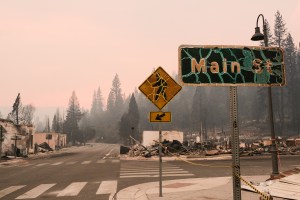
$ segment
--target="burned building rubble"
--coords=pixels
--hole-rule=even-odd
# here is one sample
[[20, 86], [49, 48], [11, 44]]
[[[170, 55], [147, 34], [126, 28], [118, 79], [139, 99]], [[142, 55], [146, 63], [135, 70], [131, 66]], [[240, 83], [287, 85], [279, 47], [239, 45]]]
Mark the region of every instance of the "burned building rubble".
[[66, 134], [56, 133], [36, 133], [34, 125], [27, 125], [23, 124], [17, 125], [13, 123], [13, 121], [5, 119], [0, 119], [1, 134], [2, 139], [0, 145], [0, 156], [2, 157], [13, 156], [18, 157], [20, 156], [25, 157], [31, 153], [36, 153], [40, 151], [44, 152], [53, 149], [61, 148], [66, 146]]
[[[216, 137], [208, 137], [207, 140], [199, 140], [199, 135], [191, 135], [187, 137], [181, 132], [172, 131], [164, 131], [163, 134], [162, 146], [163, 148], [163, 156], [174, 156], [183, 155], [192, 157], [193, 156], [210, 156], [222, 154], [231, 154], [231, 141], [229, 137], [224, 137], [220, 136]], [[153, 156], [157, 156], [159, 152], [158, 131], [147, 131], [143, 133], [147, 134], [145, 138], [141, 143], [139, 141], [133, 140], [132, 145], [127, 147], [127, 151], [120, 152], [122, 154], [126, 154], [130, 157], [134, 157], [139, 156], [147, 158]], [[270, 153], [270, 148], [272, 141], [270, 137], [240, 137], [240, 155], [245, 156], [266, 155]], [[278, 136], [276, 139], [276, 146], [279, 154], [284, 155], [300, 155], [300, 138], [285, 138]], [[150, 133], [153, 136], [149, 136]], [[125, 149], [124, 145], [122, 148]], [[174, 132], [176, 136], [178, 137], [174, 136]]]

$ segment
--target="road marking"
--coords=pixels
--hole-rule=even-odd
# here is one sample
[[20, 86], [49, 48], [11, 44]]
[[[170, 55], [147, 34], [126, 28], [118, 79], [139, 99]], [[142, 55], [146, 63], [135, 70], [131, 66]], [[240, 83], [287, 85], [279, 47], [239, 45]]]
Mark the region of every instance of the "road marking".
[[25, 185], [21, 185], [19, 186], [11, 186], [7, 188], [0, 191], [0, 198], [1, 198], [7, 195], [20, 189], [24, 187], [25, 187]]
[[30, 199], [35, 198], [42, 194], [43, 193], [48, 190], [56, 184], [42, 184], [38, 186], [29, 191], [18, 197], [15, 199]]
[[84, 161], [80, 164], [89, 164], [93, 161]]
[[[142, 175], [124, 175], [119, 177], [122, 178], [154, 178], [152, 177], [156, 178], [160, 176], [158, 175], [153, 175], [146, 174]], [[187, 176], [196, 176], [193, 174], [163, 174], [163, 177], [172, 177]]]
[[97, 163], [105, 163], [107, 161], [105, 160], [98, 160]]
[[[125, 173], [121, 172], [121, 176], [124, 175], [128, 175], [126, 174], [131, 175], [139, 175], [147, 173], [148, 174], [157, 174], [160, 172], [156, 171], [154, 172], [131, 172], [127, 173], [129, 172]], [[163, 174], [177, 174], [175, 173], [180, 174], [185, 174], [183, 173], [187, 174], [190, 172], [186, 171], [163, 171]]]
[[[153, 170], [159, 170], [159, 168], [157, 167], [145, 167], [147, 168], [139, 167], [135, 167], [129, 168], [131, 167], [125, 167], [127, 168], [122, 168], [122, 171], [125, 170], [139, 171], [140, 170], [144, 171]], [[164, 170], [172, 170], [181, 169], [180, 167], [163, 167]]]
[[[121, 165], [120, 178], [146, 178], [159, 177], [159, 170], [158, 166], [152, 166], [146, 165], [146, 167], [140, 166], [126, 165], [122, 166]], [[186, 176], [195, 176], [195, 175], [186, 170], [183, 169], [177, 166], [171, 165], [165, 165], [167, 166], [163, 167], [162, 172], [164, 177], [174, 177], [179, 176], [177, 177]]]
[[19, 167], [24, 167], [31, 166], [34, 164], [24, 164], [26, 165], [22, 165]]
[[77, 196], [79, 193], [87, 183], [88, 182], [76, 182], [69, 185], [69, 186], [60, 192], [59, 193], [57, 196], [57, 197], [66, 196]]
[[[186, 170], [182, 169], [162, 169], [162, 172], [171, 172], [169, 171], [176, 172], [182, 172]], [[130, 170], [122, 170], [122, 173], [131, 173], [136, 172], [139, 170], [134, 170], [128, 169]], [[149, 170], [143, 170], [143, 172], [157, 172], [160, 170], [158, 169], [153, 169]]]
[[38, 164], [35, 166], [40, 167], [48, 164], [50, 163], [40, 163], [42, 164]]
[[112, 163], [119, 163], [121, 161], [119, 160], [111, 160]]
[[113, 148], [102, 158], [105, 159], [110, 155], [110, 154], [113, 150]]
[[53, 164], [51, 164], [55, 166], [58, 165], [62, 164], [64, 162], [58, 162]]
[[74, 161], [66, 163], [66, 165], [72, 165], [76, 163], [77, 163], [77, 161]]
[[113, 181], [102, 181], [96, 193], [97, 194], [112, 194], [116, 193], [117, 187], [117, 181], [115, 180]]

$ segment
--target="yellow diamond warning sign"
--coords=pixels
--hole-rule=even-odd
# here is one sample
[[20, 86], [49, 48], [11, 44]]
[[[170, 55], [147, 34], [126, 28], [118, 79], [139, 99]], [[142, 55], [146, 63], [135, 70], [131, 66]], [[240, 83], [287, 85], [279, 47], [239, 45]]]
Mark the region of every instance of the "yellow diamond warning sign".
[[162, 67], [160, 67], [152, 73], [139, 87], [139, 89], [155, 106], [161, 110], [181, 89], [182, 88], [175, 80], [164, 71]]
[[150, 122], [171, 122], [171, 112], [150, 112]]

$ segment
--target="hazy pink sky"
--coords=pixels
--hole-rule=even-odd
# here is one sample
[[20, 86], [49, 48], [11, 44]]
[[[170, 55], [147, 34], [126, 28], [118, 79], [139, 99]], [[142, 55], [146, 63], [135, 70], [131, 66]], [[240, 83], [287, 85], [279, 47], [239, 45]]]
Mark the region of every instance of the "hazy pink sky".
[[[273, 31], [274, 15], [278, 9], [282, 14], [289, 32], [293, 35], [295, 45], [300, 43], [300, 0], [253, 0], [249, 1], [231, 0], [222, 1], [180, 0], [117, 0], [104, 1], [100, 0], [1, 0], [0, 5], [0, 58], [1, 80], [0, 89], [1, 93], [0, 106], [11, 106], [20, 91], [23, 104], [31, 103], [37, 107], [49, 106], [60, 107], [67, 107], [72, 91], [75, 90], [81, 106], [89, 109], [91, 104], [94, 89], [101, 88], [105, 104], [115, 73], [119, 75], [123, 92], [127, 95], [131, 93], [149, 76], [153, 69], [162, 66], [170, 75], [178, 72], [178, 47], [182, 44], [205, 45], [219, 45], [223, 44], [248, 46], [259, 45], [249, 39], [254, 33], [257, 17], [261, 12], [269, 22]], [[261, 20], [258, 26], [262, 26]]]

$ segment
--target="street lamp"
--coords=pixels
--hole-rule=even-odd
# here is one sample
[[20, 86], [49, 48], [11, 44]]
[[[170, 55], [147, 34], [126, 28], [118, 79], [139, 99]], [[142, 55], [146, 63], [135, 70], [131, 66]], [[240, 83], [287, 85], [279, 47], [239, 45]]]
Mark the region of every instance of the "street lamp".
[[[271, 85], [269, 85], [268, 90], [269, 111], [269, 115], [271, 134], [271, 140], [272, 142], [270, 152], [271, 150], [272, 156], [272, 172], [271, 177], [274, 178], [278, 176], [279, 175], [278, 166], [277, 147], [276, 149], [275, 136], [274, 124], [273, 113], [273, 109], [272, 96]], [[265, 23], [264, 16], [261, 14], [260, 14], [257, 19], [255, 31], [255, 33], [252, 37], [251, 40], [255, 41], [264, 40], [265, 46], [266, 47], [268, 47], [268, 39], [267, 28]], [[260, 28], [258, 25], [258, 21], [260, 17], [261, 16], [263, 20], [263, 33], [264, 34], [260, 33]]]

